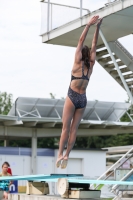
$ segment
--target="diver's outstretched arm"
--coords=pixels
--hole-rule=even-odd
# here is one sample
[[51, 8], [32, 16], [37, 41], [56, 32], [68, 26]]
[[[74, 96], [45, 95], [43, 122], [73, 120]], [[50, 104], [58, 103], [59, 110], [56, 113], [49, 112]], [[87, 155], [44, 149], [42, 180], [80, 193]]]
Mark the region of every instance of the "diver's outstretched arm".
[[94, 65], [96, 57], [96, 47], [98, 39], [99, 31], [101, 24], [103, 19], [100, 19], [98, 23], [97, 24], [97, 25], [94, 35], [92, 42], [92, 45], [90, 55], [90, 61], [92, 65]]
[[75, 55], [75, 60], [78, 64], [81, 60], [82, 56], [81, 50], [82, 51], [83, 44], [87, 35], [89, 29], [91, 25], [95, 24], [97, 21], [99, 17], [100, 16], [94, 16], [94, 18], [93, 16], [89, 22], [88, 22], [83, 31], [79, 39]]

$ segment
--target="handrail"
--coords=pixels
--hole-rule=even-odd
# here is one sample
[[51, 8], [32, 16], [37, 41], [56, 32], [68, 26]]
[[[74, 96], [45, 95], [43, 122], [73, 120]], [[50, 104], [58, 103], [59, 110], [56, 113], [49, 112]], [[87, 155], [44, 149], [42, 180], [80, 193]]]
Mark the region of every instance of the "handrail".
[[126, 55], [133, 61], [133, 57], [125, 47], [117, 40], [114, 42]]
[[[52, 29], [52, 11], [53, 13], [52, 8], [53, 4], [54, 5], [66, 7], [70, 8], [79, 9], [80, 11], [79, 15], [82, 20], [83, 15], [82, 14], [82, 10], [88, 11], [87, 12], [87, 14], [91, 13], [91, 11], [89, 9], [85, 8], [82, 7], [83, 1], [84, 0], [80, 0], [80, 7], [65, 5], [66, 4], [61, 4], [50, 2], [50, 0], [44, 1], [46, 0], [40, 0], [40, 2], [45, 3], [47, 3], [48, 4], [47, 9], [47, 33], [49, 33], [50, 29], [49, 31], [50, 21], [50, 6], [51, 8], [51, 31]], [[107, 6], [116, 2], [117, 1], [122, 1], [122, 2], [125, 0], [112, 0], [114, 1], [108, 0], [106, 4], [104, 5]], [[49, 35], [48, 36], [49, 38]]]
[[[63, 4], [53, 3], [50, 2], [51, 5], [56, 5], [70, 8], [80, 9], [80, 7], [71, 6]], [[88, 13], [92, 12], [88, 9], [84, 8], [82, 8], [82, 10], [86, 10]], [[47, 2], [42, 2], [45, 3], [49, 3]]]
[[[42, 4], [43, 3], [47, 3], [47, 33], [49, 33], [50, 29], [49, 31], [50, 22], [50, 18], [51, 18], [51, 29], [52, 31], [52, 23], [53, 19], [52, 18], [53, 10], [52, 12], [53, 8], [52, 10], [53, 5], [61, 6], [70, 8], [79, 9], [80, 11], [80, 15], [79, 15], [81, 19], [82, 17], [82, 10], [83, 10], [87, 11], [87, 15], [88, 14], [92, 12], [88, 9], [82, 8], [82, 4], [83, 0], [80, 0], [80, 7], [65, 5], [66, 4], [51, 3], [50, 0], [49, 0], [46, 2], [44, 1], [46, 0], [41, 0]], [[51, 8], [51, 12], [50, 11], [50, 6]], [[50, 12], [51, 14], [51, 16], [51, 17], [50, 17]], [[48, 36], [49, 38], [49, 35]]]
[[112, 0], [114, 1], [109, 0], [108, 1], [105, 5], [107, 6], [114, 3], [114, 2], [119, 1], [125, 1], [123, 0]]
[[105, 172], [96, 180], [99, 180], [105, 176], [106, 174], [107, 173], [113, 169], [116, 165], [120, 163], [121, 160], [122, 162], [122, 159], [126, 157], [132, 150], [133, 152], [133, 147], [123, 156], [113, 165]]
[[[114, 169], [125, 157], [132, 151], [133, 151], [133, 147], [124, 155], [113, 165], [99, 177], [97, 180], [99, 180], [103, 178], [104, 178], [105, 181], [106, 179], [106, 174], [110, 171]], [[127, 160], [125, 160], [122, 164], [127, 161], [132, 155], [131, 156], [127, 158]], [[94, 185], [89, 186], [91, 187]], [[109, 177], [108, 175], [107, 178]], [[96, 187], [98, 187], [97, 185]], [[119, 165], [119, 167], [120, 167], [120, 166]]]
[[[133, 169], [129, 171], [120, 181], [123, 181], [127, 179], [125, 178], [128, 178], [132, 173], [133, 175]], [[115, 191], [117, 189], [119, 185], [115, 185], [111, 188], [113, 189], [110, 191], [114, 193], [114, 189]], [[118, 194], [117, 196], [112, 199], [115, 200], [119, 198], [121, 194]]]
[[[133, 169], [132, 169], [119, 181], [123, 181], [126, 180], [132, 173], [133, 175]], [[120, 185], [115, 184], [117, 185], [115, 185], [112, 187], [112, 191], [118, 189], [116, 188]]]
[[[125, 162], [133, 156], [133, 154], [129, 154], [131, 155], [125, 160], [123, 160], [125, 161], [121, 163], [117, 168], [121, 167]], [[111, 175], [112, 174], [113, 174], [114, 171], [113, 170], [110, 174], [109, 172], [109, 175], [104, 178], [104, 180], [107, 180]], [[101, 184], [97, 185], [94, 189], [95, 189]], [[97, 180], [98, 180], [98, 179], [97, 178]]]

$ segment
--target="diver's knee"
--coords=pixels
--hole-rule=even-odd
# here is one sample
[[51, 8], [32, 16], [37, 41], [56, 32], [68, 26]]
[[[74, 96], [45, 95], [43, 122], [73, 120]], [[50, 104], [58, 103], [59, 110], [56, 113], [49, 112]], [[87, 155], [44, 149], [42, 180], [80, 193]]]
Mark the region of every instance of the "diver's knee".
[[66, 126], [63, 126], [62, 131], [63, 134], [69, 135], [70, 131], [70, 127]]

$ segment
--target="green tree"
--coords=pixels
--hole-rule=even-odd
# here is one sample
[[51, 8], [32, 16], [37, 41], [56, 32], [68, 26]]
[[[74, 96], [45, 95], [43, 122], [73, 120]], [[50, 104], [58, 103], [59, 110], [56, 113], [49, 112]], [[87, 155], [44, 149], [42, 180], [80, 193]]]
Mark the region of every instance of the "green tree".
[[[9, 112], [11, 108], [13, 103], [12, 102], [12, 94], [7, 94], [7, 92], [0, 92], [0, 114], [5, 115], [7, 115]], [[0, 146], [3, 146], [4, 145], [4, 141], [2, 140], [0, 140]]]
[[0, 114], [7, 115], [10, 110], [12, 106], [12, 94], [7, 94], [7, 92], [0, 92]]
[[51, 99], [55, 99], [55, 97], [56, 95], [52, 93], [49, 93], [51, 98]]
[[28, 139], [21, 139], [17, 140], [19, 139], [16, 140], [12, 139], [13, 140], [9, 140], [9, 146], [12, 147], [27, 147], [31, 148], [31, 139], [27, 138]]

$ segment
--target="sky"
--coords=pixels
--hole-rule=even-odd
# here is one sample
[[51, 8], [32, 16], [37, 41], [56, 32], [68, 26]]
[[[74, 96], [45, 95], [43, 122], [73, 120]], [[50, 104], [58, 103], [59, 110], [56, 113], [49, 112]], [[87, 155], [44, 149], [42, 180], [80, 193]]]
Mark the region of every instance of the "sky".
[[[50, 98], [49, 93], [53, 93], [56, 98], [66, 97], [71, 77], [71, 71], [74, 59], [75, 48], [42, 43], [40, 34], [42, 30], [42, 22], [44, 29], [47, 25], [45, 16], [41, 23], [41, 3], [37, 0], [24, 0], [20, 1], [16, 0], [0, 0], [0, 64], [1, 68], [0, 72], [0, 92], [5, 92], [13, 94], [13, 101], [19, 97], [27, 97]], [[123, 102], [128, 99], [126, 92], [100, 65], [96, 62], [87, 90], [87, 96], [88, 100], [110, 101]], [[72, 12], [69, 14], [69, 18], [67, 18], [68, 15], [63, 12], [65, 17], [56, 15], [61, 14], [56, 6], [54, 16], [53, 25], [54, 27], [58, 26], [66, 20], [75, 18], [79, 14]], [[84, 0], [83, 7], [92, 10], [102, 7], [108, 1], [90, 0]], [[132, 55], [133, 49], [133, 35], [130, 35], [119, 40], [129, 51]], [[77, 0], [64, 0], [63, 3], [78, 6]], [[47, 15], [47, 10], [43, 8], [44, 15]], [[57, 0], [53, 2], [61, 3], [61, 0]]]

